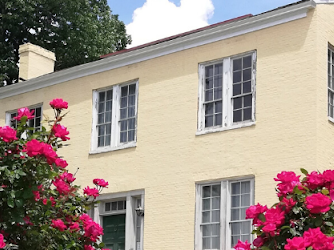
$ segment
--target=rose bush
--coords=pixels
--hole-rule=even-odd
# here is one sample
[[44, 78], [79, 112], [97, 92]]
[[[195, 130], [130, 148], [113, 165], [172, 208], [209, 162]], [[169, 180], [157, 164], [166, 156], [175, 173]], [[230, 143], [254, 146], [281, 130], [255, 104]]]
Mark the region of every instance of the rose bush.
[[334, 236], [334, 203], [334, 170], [327, 170], [322, 173], [313, 171], [309, 173], [304, 169], [300, 170], [305, 176], [302, 180], [300, 176], [293, 172], [286, 171], [280, 172], [274, 180], [279, 182], [276, 189], [279, 201], [270, 208], [259, 204], [252, 206], [246, 210], [246, 219], [253, 219], [253, 224], [255, 228], [252, 233], [258, 237], [253, 240], [253, 247], [247, 242], [238, 241], [235, 247], [236, 250], [243, 250], [256, 249], [267, 250], [271, 249], [276, 250], [313, 250], [330, 250], [334, 249]]
[[54, 99], [49, 103], [54, 110], [55, 118], [49, 130], [43, 127], [40, 131], [33, 133], [34, 129], [29, 127], [27, 121], [35, 116], [28, 108], [22, 108], [18, 110], [18, 116], [13, 118], [19, 122], [16, 129], [6, 126], [0, 128], [0, 248], [9, 249], [13, 248], [41, 250], [48, 249], [73, 249], [78, 250], [103, 248], [104, 244], [99, 242], [104, 230], [88, 216], [87, 212], [103, 188], [108, 186], [108, 182], [102, 179], [94, 179], [95, 188], [86, 187], [81, 196], [79, 186], [73, 184], [75, 176], [66, 169], [68, 163], [57, 154], [57, 149], [62, 147], [62, 141], [69, 140], [67, 128], [59, 123], [63, 118], [62, 111], [68, 107], [68, 103], [60, 99]]

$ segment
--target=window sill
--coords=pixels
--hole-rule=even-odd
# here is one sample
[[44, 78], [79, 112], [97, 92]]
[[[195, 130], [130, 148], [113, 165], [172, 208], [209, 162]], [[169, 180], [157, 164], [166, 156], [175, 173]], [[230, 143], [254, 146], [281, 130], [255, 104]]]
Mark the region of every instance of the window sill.
[[[196, 132], [196, 136], [201, 135], [212, 133], [224, 131], [235, 129], [246, 127], [254, 126], [257, 123], [254, 121], [250, 121], [252, 122], [247, 122], [243, 123], [235, 124], [229, 127], [221, 127], [211, 128], [203, 130], [200, 130]], [[333, 121], [334, 123], [334, 118]]]
[[131, 148], [136, 147], [136, 142], [130, 142], [132, 143], [123, 144], [115, 147], [99, 148], [92, 150], [89, 152], [90, 155], [109, 152], [125, 149], [127, 148]]
[[333, 123], [334, 123], [334, 118], [333, 118], [329, 116], [328, 115], [328, 120]]

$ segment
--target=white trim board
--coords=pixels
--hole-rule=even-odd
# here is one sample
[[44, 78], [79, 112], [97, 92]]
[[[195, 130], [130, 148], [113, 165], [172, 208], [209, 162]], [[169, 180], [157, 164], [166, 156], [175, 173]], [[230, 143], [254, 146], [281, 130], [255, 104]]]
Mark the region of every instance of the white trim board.
[[0, 99], [2, 99], [35, 90], [83, 77], [128, 65], [159, 57], [165, 55], [188, 49], [222, 40], [252, 32], [288, 22], [306, 17], [309, 9], [315, 8], [316, 4], [313, 0], [304, 2], [251, 17], [210, 28], [168, 41], [162, 42], [158, 44], [149, 46], [143, 48], [112, 56], [90, 63], [80, 65], [70, 68], [38, 77], [27, 81], [0, 88]]
[[329, 4], [334, 3], [334, 0], [313, 0], [315, 3], [320, 4]]

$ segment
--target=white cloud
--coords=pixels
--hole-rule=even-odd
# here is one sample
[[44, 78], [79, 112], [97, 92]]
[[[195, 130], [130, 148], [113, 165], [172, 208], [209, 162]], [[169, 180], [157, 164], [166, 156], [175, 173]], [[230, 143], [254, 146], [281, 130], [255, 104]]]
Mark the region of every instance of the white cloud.
[[214, 7], [211, 0], [180, 0], [180, 6], [177, 6], [168, 0], [147, 0], [142, 7], [136, 9], [133, 14], [132, 22], [126, 26], [127, 30], [127, 33], [131, 35], [133, 41], [130, 47], [139, 45], [159, 39], [208, 25], [208, 21], [212, 16], [214, 11]]

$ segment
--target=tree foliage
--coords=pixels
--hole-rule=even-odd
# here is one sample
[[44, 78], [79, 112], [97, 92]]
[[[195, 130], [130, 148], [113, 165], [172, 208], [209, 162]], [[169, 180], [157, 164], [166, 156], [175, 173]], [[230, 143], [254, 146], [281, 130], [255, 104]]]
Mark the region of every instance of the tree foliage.
[[0, 83], [9, 85], [17, 82], [18, 74], [18, 64], [19, 57], [18, 53], [19, 45], [29, 42], [40, 46], [56, 53], [56, 60], [55, 70], [59, 70], [81, 64], [93, 61], [98, 59], [100, 55], [123, 49], [132, 42], [130, 36], [126, 35], [125, 24], [119, 20], [117, 15], [112, 15], [106, 0], [73, 0], [69, 1], [61, 0], [8, 0], [4, 1], [0, 1]]

